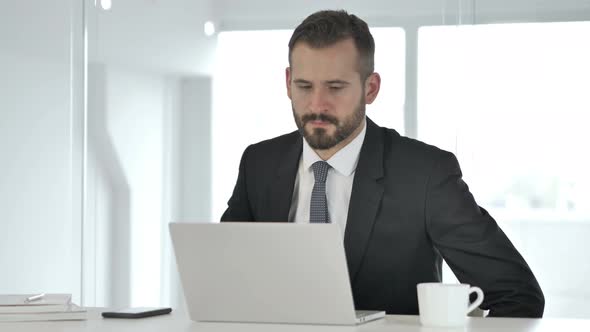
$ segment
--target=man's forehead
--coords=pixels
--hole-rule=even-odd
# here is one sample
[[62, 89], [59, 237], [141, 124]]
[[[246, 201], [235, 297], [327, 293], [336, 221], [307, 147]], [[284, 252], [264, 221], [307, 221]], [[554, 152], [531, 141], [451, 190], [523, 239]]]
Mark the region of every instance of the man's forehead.
[[351, 83], [359, 78], [360, 74], [355, 70], [351, 70], [346, 72], [336, 73], [329, 73], [315, 72], [302, 70], [298, 70], [292, 69], [292, 76], [291, 80], [295, 83], [319, 83], [323, 84], [346, 83]]
[[328, 80], [350, 80], [355, 78], [359, 73], [359, 64], [357, 51], [352, 40], [347, 39], [326, 47], [316, 48], [305, 42], [299, 42], [295, 44], [291, 56], [291, 73], [294, 79], [330, 81]]

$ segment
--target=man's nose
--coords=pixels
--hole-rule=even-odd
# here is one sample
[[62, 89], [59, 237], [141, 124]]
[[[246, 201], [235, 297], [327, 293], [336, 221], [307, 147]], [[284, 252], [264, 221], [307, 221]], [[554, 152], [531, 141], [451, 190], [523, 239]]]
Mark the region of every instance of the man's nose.
[[316, 88], [318, 89], [314, 89], [313, 94], [312, 92], [310, 103], [310, 107], [311, 111], [318, 112], [323, 112], [327, 110], [328, 108], [328, 97], [326, 92], [325, 89], [321, 88]]

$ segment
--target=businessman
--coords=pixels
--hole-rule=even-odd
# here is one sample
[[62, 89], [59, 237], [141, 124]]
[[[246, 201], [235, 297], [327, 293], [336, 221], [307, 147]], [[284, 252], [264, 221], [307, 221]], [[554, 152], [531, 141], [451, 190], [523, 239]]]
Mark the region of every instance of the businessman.
[[401, 136], [394, 130], [378, 126], [365, 116], [365, 105], [373, 103], [379, 92], [381, 78], [374, 70], [374, 41], [365, 22], [343, 11], [320, 11], [306, 18], [295, 30], [289, 42], [289, 66], [286, 70], [286, 86], [298, 131], [249, 146], [243, 153], [236, 185], [221, 221], [235, 221], [315, 223], [336, 223], [342, 228], [350, 279], [356, 308], [366, 310], [384, 310], [390, 314], [418, 314], [416, 283], [441, 281], [441, 263], [444, 258], [461, 282], [479, 286], [486, 294], [480, 309], [489, 310], [489, 316], [541, 317], [544, 309], [544, 299], [541, 289], [528, 265], [485, 209], [478, 206], [462, 177], [458, 162], [453, 154], [415, 140]]

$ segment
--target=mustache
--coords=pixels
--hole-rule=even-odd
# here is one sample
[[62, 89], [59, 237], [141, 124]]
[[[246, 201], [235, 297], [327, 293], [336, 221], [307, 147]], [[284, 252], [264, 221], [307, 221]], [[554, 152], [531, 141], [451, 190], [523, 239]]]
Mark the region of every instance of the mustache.
[[301, 120], [303, 124], [305, 124], [310, 121], [320, 121], [329, 122], [335, 125], [339, 124], [338, 123], [338, 120], [334, 117], [329, 115], [323, 114], [315, 114], [311, 113], [313, 114], [306, 114], [301, 117]]

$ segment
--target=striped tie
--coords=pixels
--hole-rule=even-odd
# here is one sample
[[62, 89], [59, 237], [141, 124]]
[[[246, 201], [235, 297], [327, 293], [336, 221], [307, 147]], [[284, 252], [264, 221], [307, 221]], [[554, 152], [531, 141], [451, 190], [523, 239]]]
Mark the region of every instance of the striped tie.
[[329, 168], [330, 167], [328, 163], [324, 161], [317, 161], [312, 165], [315, 181], [312, 193], [310, 205], [310, 223], [328, 223], [330, 222], [327, 204], [326, 193], [326, 181]]

